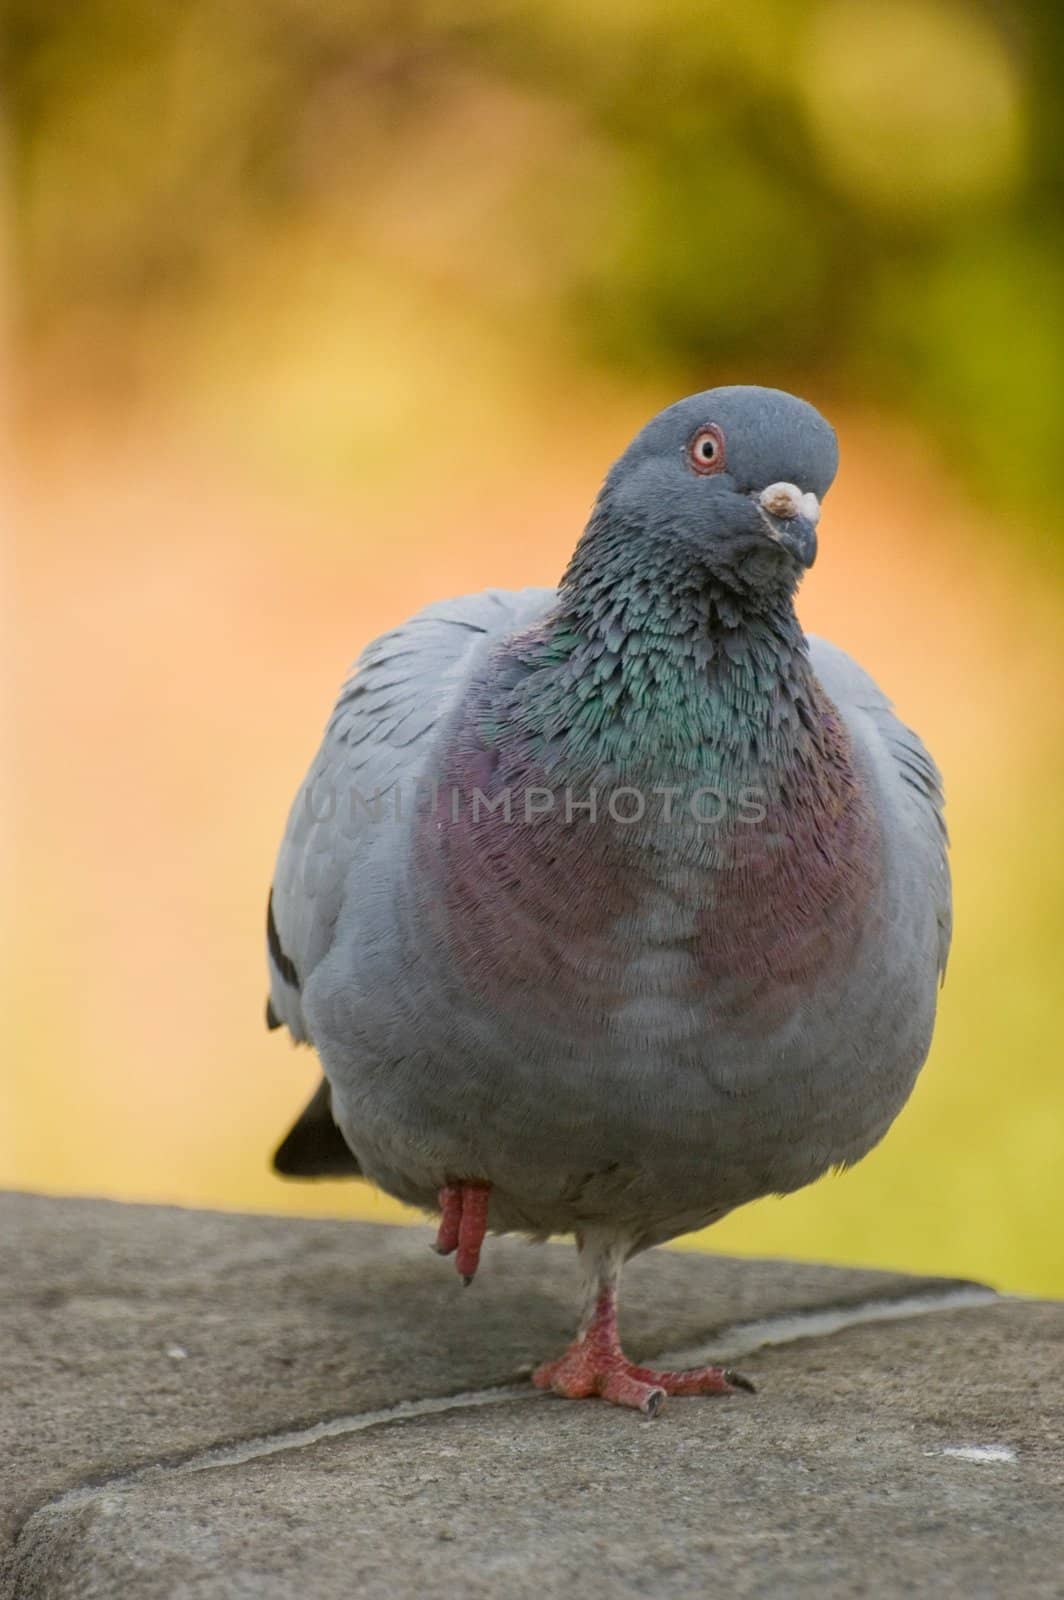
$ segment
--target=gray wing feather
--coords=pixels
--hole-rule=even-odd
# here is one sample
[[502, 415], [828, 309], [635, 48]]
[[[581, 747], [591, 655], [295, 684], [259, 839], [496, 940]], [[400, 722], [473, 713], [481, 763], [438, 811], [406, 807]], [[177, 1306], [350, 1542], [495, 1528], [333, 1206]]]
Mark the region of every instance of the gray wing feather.
[[290, 812], [275, 871], [268, 912], [268, 953], [271, 1016], [284, 1023], [297, 1042], [310, 1039], [299, 998], [302, 988], [331, 945], [348, 878], [357, 866], [365, 838], [347, 824], [354, 808], [373, 804], [398, 784], [413, 784], [424, 767], [436, 728], [458, 700], [480, 649], [493, 639], [511, 633], [545, 613], [555, 598], [553, 590], [529, 589], [513, 592], [495, 590], [435, 603], [368, 645], [343, 684], [319, 749]]
[[938, 969], [944, 976], [952, 932], [952, 894], [947, 855], [948, 837], [944, 819], [944, 798], [940, 771], [918, 735], [895, 715], [891, 703], [867, 673], [845, 652], [821, 638], [809, 636], [810, 657], [815, 673], [877, 775], [881, 799], [881, 817], [889, 838], [904, 844], [915, 856], [917, 870], [913, 881], [922, 880], [931, 896], [938, 933]]

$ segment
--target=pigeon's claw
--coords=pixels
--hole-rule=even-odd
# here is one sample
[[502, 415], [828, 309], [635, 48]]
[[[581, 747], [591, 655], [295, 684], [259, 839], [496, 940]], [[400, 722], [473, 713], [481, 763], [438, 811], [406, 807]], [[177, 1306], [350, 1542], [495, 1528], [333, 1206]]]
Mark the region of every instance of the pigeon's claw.
[[656, 1416], [667, 1394], [663, 1387], [643, 1377], [641, 1370], [628, 1363], [619, 1351], [609, 1355], [591, 1350], [586, 1339], [575, 1341], [559, 1359], [540, 1365], [532, 1374], [532, 1382], [537, 1388], [548, 1389], [565, 1398], [577, 1399], [600, 1397], [614, 1404], [638, 1410], [649, 1417]]
[[656, 1415], [667, 1396], [724, 1395], [737, 1393], [740, 1389], [755, 1393], [753, 1384], [741, 1374], [715, 1366], [707, 1366], [684, 1371], [662, 1372], [630, 1362], [619, 1350], [607, 1356], [589, 1351], [586, 1341], [577, 1341], [557, 1360], [543, 1364], [532, 1373], [532, 1383], [566, 1398], [600, 1397], [611, 1403], [636, 1409], [651, 1417]]
[[456, 1270], [466, 1286], [471, 1283], [479, 1264], [481, 1248], [486, 1233], [490, 1186], [479, 1181], [445, 1185], [439, 1192], [441, 1219], [433, 1248], [441, 1255], [456, 1254]]
[[543, 1364], [532, 1373], [532, 1384], [567, 1398], [600, 1397], [616, 1405], [631, 1407], [651, 1418], [656, 1415], [667, 1396], [731, 1394], [744, 1390], [754, 1393], [754, 1385], [742, 1375], [730, 1369], [710, 1365], [683, 1371], [660, 1371], [633, 1363], [624, 1356], [617, 1333], [616, 1296], [611, 1289], [601, 1293], [588, 1326], [558, 1359]]

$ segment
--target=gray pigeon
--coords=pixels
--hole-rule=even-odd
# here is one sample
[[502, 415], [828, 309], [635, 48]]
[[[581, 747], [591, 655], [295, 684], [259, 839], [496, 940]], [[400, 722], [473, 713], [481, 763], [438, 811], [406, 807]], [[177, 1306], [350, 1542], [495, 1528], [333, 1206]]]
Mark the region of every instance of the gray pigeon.
[[620, 1265], [635, 1252], [705, 1225], [758, 1196], [791, 1192], [871, 1150], [903, 1107], [928, 1050], [950, 936], [951, 904], [939, 775], [930, 756], [865, 672], [840, 649], [803, 633], [793, 609], [796, 585], [815, 557], [818, 507], [837, 470], [835, 433], [809, 404], [777, 390], [727, 386], [684, 399], [651, 420], [612, 467], [558, 590], [489, 591], [432, 605], [367, 647], [344, 687], [288, 821], [269, 906], [270, 1022], [317, 1049], [326, 1079], [274, 1159], [284, 1174], [361, 1173], [398, 1199], [441, 1215], [436, 1246], [471, 1280], [486, 1231], [574, 1235], [588, 1282], [586, 1310], [575, 1342], [532, 1380], [567, 1397], [595, 1395], [654, 1415], [666, 1394], [727, 1393], [750, 1383], [720, 1367], [659, 1374], [624, 1357], [616, 1325]]

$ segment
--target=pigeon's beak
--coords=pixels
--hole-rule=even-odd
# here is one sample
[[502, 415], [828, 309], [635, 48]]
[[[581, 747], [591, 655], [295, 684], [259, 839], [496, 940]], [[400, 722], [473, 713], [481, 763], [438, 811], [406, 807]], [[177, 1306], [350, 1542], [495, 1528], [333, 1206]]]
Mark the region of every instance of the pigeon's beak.
[[808, 568], [813, 564], [817, 551], [817, 524], [820, 514], [820, 502], [813, 492], [802, 492], [796, 485], [786, 482], [776, 482], [754, 495], [755, 502], [771, 537], [784, 547], [802, 567]]

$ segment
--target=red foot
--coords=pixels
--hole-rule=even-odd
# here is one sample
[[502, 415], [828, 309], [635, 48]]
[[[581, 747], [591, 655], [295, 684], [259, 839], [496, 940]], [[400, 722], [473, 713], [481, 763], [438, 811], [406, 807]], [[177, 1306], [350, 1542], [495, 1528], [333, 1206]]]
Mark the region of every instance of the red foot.
[[482, 1183], [471, 1182], [444, 1186], [439, 1192], [441, 1219], [434, 1247], [441, 1256], [456, 1253], [456, 1268], [465, 1286], [471, 1283], [479, 1264], [481, 1248], [486, 1233], [490, 1186]]
[[616, 1294], [608, 1289], [601, 1293], [591, 1321], [584, 1334], [572, 1343], [559, 1359], [538, 1366], [531, 1378], [536, 1386], [569, 1398], [600, 1397], [614, 1404], [634, 1408], [651, 1417], [656, 1415], [667, 1395], [735, 1394], [740, 1389], [754, 1392], [754, 1385], [739, 1373], [714, 1366], [664, 1373], [634, 1364], [625, 1357], [618, 1341]]

